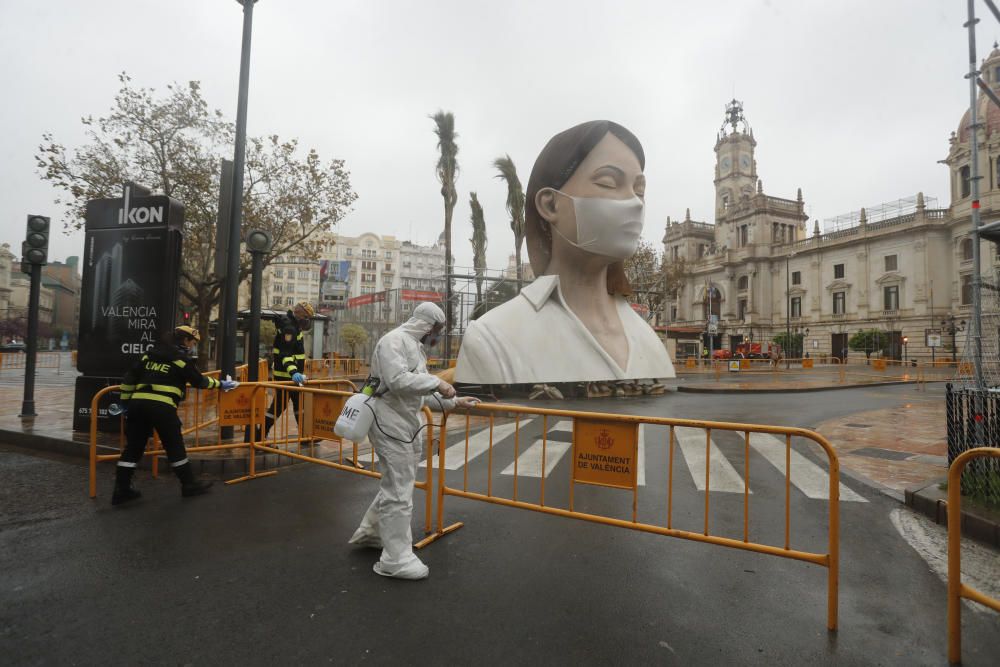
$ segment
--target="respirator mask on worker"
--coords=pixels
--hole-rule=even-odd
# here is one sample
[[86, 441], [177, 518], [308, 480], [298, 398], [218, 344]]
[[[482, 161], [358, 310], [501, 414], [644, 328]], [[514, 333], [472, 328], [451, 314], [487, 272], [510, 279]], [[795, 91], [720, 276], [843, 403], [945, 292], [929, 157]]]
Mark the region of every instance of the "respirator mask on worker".
[[431, 331], [424, 335], [420, 340], [423, 345], [427, 348], [432, 348], [439, 342], [441, 333], [443, 329], [443, 325], [439, 323], [435, 323], [432, 328]]

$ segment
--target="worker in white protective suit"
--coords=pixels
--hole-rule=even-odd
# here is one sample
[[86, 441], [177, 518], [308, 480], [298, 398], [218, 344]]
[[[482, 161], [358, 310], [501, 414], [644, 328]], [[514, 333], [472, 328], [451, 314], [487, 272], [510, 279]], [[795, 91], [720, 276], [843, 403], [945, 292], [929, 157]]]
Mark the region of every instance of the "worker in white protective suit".
[[382, 464], [379, 491], [349, 543], [382, 549], [381, 558], [374, 566], [374, 571], [383, 576], [414, 580], [428, 577], [429, 569], [412, 551], [411, 519], [414, 484], [423, 442], [420, 413], [424, 403], [445, 410], [473, 407], [479, 400], [469, 397], [456, 398], [455, 388], [427, 371], [425, 347], [430, 348], [437, 342], [445, 325], [445, 313], [434, 303], [420, 303], [408, 321], [385, 335], [376, 344], [371, 364], [371, 377], [380, 379], [372, 401], [375, 418], [368, 435]]

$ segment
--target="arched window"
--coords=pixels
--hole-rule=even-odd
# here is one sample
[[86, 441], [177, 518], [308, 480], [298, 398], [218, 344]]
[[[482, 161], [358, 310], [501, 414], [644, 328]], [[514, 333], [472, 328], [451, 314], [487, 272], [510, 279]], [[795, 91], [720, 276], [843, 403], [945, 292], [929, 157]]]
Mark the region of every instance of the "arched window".
[[743, 275], [738, 279], [737, 288], [742, 291], [748, 289], [749, 280], [748, 276]]
[[962, 240], [960, 248], [962, 261], [972, 261], [974, 252], [973, 245], [973, 240], [970, 238], [966, 238]]
[[721, 308], [722, 296], [720, 290], [713, 286], [708, 291], [705, 296], [703, 303], [703, 319], [708, 320], [710, 313], [717, 317], [721, 317]]
[[970, 167], [967, 165], [960, 168], [960, 184], [961, 192], [960, 196], [963, 198], [970, 196], [971, 191], [970, 184]]

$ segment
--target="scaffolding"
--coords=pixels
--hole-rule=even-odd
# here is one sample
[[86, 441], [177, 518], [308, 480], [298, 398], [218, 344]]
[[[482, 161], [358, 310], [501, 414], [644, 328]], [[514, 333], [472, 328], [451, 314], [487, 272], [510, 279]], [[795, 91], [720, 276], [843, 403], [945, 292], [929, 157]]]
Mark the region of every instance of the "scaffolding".
[[[328, 348], [340, 354], [348, 354], [339, 337], [340, 328], [347, 324], [358, 324], [368, 333], [368, 340], [353, 351], [358, 357], [369, 358], [377, 339], [407, 320], [418, 303], [428, 301], [436, 303], [445, 309], [446, 292], [394, 288], [348, 298], [341, 307], [326, 313], [334, 324]], [[480, 279], [472, 267], [453, 267], [451, 296], [455, 321], [450, 331], [452, 356], [456, 356], [469, 322], [489, 310], [507, 301], [518, 293], [516, 277], [508, 270], [485, 270]], [[444, 280], [444, 274], [428, 277], [433, 280]]]
[[[861, 224], [863, 211], [866, 223], [872, 223], [901, 217], [915, 213], [920, 205], [920, 195], [915, 195], [870, 206], [823, 220], [823, 227], [824, 233], [836, 232], [856, 227]], [[938, 200], [934, 197], [925, 197], [923, 206], [933, 209], [938, 207]]]

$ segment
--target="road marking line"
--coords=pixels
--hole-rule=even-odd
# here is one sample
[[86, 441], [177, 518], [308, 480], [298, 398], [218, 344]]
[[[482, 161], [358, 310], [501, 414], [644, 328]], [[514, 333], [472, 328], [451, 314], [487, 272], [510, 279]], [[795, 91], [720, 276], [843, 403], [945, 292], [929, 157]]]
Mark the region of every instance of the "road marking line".
[[[700, 491], [705, 491], [705, 472], [706, 436], [704, 430], [686, 427], [677, 427], [675, 431], [677, 441], [696, 487]], [[710, 445], [710, 491], [733, 493], [745, 493], [745, 481], [724, 456], [713, 440]]]
[[[456, 470], [462, 468], [466, 463], [465, 455], [466, 447], [464, 430], [456, 432], [461, 436], [457, 443], [446, 448], [445, 453], [445, 469], [450, 470]], [[468, 441], [468, 462], [472, 461], [489, 450], [490, 442], [490, 429], [488, 426], [478, 432], [470, 435]], [[495, 424], [493, 428], [493, 441], [495, 446], [507, 437], [513, 435], [517, 426], [515, 422], [501, 424]], [[534, 420], [530, 419], [519, 422], [521, 431]], [[436, 453], [432, 461], [433, 468], [437, 469], [439, 465]], [[419, 465], [423, 466], [427, 463], [425, 457]]]
[[[791, 483], [808, 497], [815, 499], [829, 499], [829, 475], [825, 469], [800, 453], [793, 447], [790, 453]], [[751, 447], [766, 459], [784, 475], [786, 466], [786, 444], [784, 439], [765, 433], [751, 433]], [[840, 500], [844, 502], [869, 502], [864, 498], [840, 482]]]
[[[542, 439], [538, 438], [531, 446], [520, 454], [517, 459], [517, 471], [518, 477], [541, 477], [541, 467], [543, 444]], [[545, 469], [544, 473], [546, 478], [565, 454], [571, 449], [573, 443], [557, 440], [547, 439], [545, 446]], [[573, 426], [571, 420], [561, 420], [549, 429], [549, 434], [556, 432], [567, 432], [572, 433]], [[500, 473], [504, 475], [513, 476], [515, 471], [513, 462]]]

